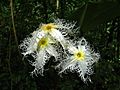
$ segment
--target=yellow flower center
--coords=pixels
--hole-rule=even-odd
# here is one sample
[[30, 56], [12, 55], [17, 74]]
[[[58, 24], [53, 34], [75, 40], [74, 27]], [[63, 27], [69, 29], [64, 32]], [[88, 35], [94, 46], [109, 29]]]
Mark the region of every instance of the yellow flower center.
[[48, 45], [48, 41], [49, 42], [47, 37], [44, 37], [39, 40], [37, 49], [44, 48]]
[[84, 60], [85, 56], [85, 53], [83, 51], [79, 51], [75, 53], [74, 56], [76, 60]]
[[55, 29], [56, 28], [58, 28], [56, 27], [58, 26], [53, 23], [48, 23], [50, 24], [45, 24], [41, 26], [41, 30], [46, 31], [44, 32], [49, 32]]

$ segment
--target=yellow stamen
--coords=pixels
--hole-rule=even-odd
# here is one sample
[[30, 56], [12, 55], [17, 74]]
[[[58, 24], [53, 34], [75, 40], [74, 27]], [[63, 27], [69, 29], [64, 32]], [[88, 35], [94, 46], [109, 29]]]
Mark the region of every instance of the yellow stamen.
[[55, 29], [56, 28], [58, 28], [56, 27], [58, 26], [53, 23], [48, 23], [50, 24], [45, 24], [41, 26], [41, 30], [46, 31], [44, 32], [49, 32]]
[[85, 56], [85, 53], [83, 51], [79, 51], [75, 53], [74, 56], [76, 60], [84, 60]]
[[45, 48], [48, 44], [49, 40], [48, 42], [48, 38], [44, 37], [40, 39], [38, 43], [38, 48], [37, 49], [41, 48]]

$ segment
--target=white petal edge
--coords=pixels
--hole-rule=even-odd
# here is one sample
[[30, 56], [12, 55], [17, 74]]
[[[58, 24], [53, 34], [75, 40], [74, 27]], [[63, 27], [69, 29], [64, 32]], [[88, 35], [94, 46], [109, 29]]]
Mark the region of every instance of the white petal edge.
[[46, 53], [46, 51], [44, 49], [40, 51], [37, 53], [37, 58], [35, 59], [36, 61], [32, 63], [32, 66], [35, 66], [35, 68], [31, 73], [31, 74], [35, 74], [35, 75], [39, 74], [43, 75], [44, 67], [45, 64], [47, 59], [46, 56], [47, 58]]
[[65, 47], [66, 49], [66, 41], [64, 37], [60, 31], [56, 29], [53, 29], [50, 33], [50, 35], [58, 41], [60, 42], [64, 49]]
[[46, 49], [47, 52], [51, 55], [55, 57], [56, 60], [58, 55], [58, 54], [55, 48], [51, 45], [49, 45]]

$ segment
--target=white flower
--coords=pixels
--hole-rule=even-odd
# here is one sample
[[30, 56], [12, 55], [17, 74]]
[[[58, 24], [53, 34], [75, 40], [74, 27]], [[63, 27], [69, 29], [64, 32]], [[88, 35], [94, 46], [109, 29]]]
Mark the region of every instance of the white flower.
[[[58, 56], [58, 54], [56, 50], [53, 45], [55, 44], [54, 40], [52, 40], [52, 38], [48, 35], [46, 35], [42, 32], [38, 31], [34, 31], [32, 34], [32, 37], [26, 38], [20, 46], [20, 47], [23, 51], [23, 55], [25, 55], [30, 54], [35, 58], [35, 62], [32, 62], [30, 59], [30, 61], [33, 67], [34, 65], [35, 67], [35, 68], [33, 72], [32, 71], [32, 75], [34, 73], [40, 73], [42, 75], [43, 73], [44, 68], [43, 70], [43, 68], [46, 62], [47, 59], [48, 61], [50, 56], [54, 56], [56, 60]], [[32, 53], [33, 53], [35, 54], [31, 54]]]
[[31, 34], [31, 37], [29, 37], [25, 38], [21, 44], [20, 45], [20, 49], [24, 52], [22, 53], [25, 57], [27, 54], [35, 53], [33, 52], [36, 51], [37, 47], [37, 43], [38, 39], [42, 38], [45, 34], [44, 33], [39, 31], [39, 30], [35, 31]]
[[58, 19], [53, 21], [55, 22], [53, 23], [43, 24], [39, 26], [40, 30], [41, 31], [42, 31], [46, 34], [48, 34], [52, 36], [53, 38], [59, 42], [60, 42], [60, 43], [64, 49], [67, 47], [67, 40], [65, 38], [66, 33], [67, 35], [67, 31], [71, 31], [69, 30], [72, 29], [74, 27], [74, 23], [72, 26], [72, 24], [68, 24], [64, 22], [63, 21], [63, 20]]
[[53, 56], [57, 59], [58, 54], [56, 50], [52, 45], [54, 42], [52, 42], [52, 40], [47, 36], [45, 36], [40, 39], [39, 40], [37, 43], [37, 54], [35, 60], [36, 61], [32, 63], [32, 66], [36, 67], [35, 68], [33, 72], [32, 73], [32, 74], [36, 73], [34, 74], [39, 74], [39, 72], [42, 76], [43, 75], [44, 67], [45, 64], [48, 59], [49, 61], [49, 57], [52, 56]]
[[[68, 49], [69, 53], [68, 57], [59, 64], [58, 67], [61, 67], [61, 71], [58, 73], [62, 73], [66, 71], [66, 70], [70, 70], [71, 72], [75, 71], [78, 72], [79, 76], [81, 77], [84, 82], [88, 79], [90, 80], [89, 75], [91, 75], [93, 72], [92, 67], [93, 63], [97, 62], [99, 58], [99, 54], [94, 52], [94, 51], [91, 50], [86, 41], [83, 37], [78, 43], [78, 46], [76, 47], [71, 44], [72, 45], [69, 45]], [[85, 76], [86, 75], [88, 76]]]

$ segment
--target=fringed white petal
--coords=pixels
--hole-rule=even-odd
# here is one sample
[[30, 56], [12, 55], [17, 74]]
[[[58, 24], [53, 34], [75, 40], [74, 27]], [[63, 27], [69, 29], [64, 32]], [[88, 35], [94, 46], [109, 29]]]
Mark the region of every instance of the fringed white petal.
[[87, 42], [85, 38], [83, 36], [79, 42], [78, 40], [78, 49], [81, 49], [86, 50], [86, 47], [88, 43]]
[[66, 29], [68, 30], [73, 29], [76, 23], [75, 22], [69, 23], [65, 22], [67, 21], [63, 19], [54, 19], [54, 23], [59, 26], [58, 27], [58, 28], [63, 29], [67, 30]]
[[41, 31], [42, 32], [38, 31], [33, 31], [35, 32], [31, 33], [32, 37], [25, 38], [23, 42], [23, 43], [20, 44], [20, 49], [22, 49], [23, 53], [22, 53], [25, 57], [25, 55], [33, 53], [37, 48], [37, 44], [40, 38], [42, 38], [45, 34]]
[[55, 29], [50, 32], [50, 33], [52, 37], [56, 39], [56, 40], [60, 42], [60, 44], [64, 47], [62, 48], [66, 48], [66, 41], [64, 37], [59, 30]]
[[51, 55], [55, 57], [56, 60], [58, 56], [58, 54], [55, 48], [51, 45], [49, 45], [46, 49], [47, 52]]
[[22, 53], [25, 57], [26, 55], [34, 52], [36, 48], [35, 42], [36, 40], [32, 38], [28, 37], [29, 38], [24, 39], [23, 43], [20, 44], [20, 48], [23, 52]]
[[39, 51], [37, 54], [37, 58], [36, 56], [35, 62], [32, 63], [32, 66], [36, 67], [35, 68], [31, 73], [36, 75], [39, 74], [43, 75], [44, 67], [45, 64], [47, 59], [49, 58], [46, 56], [46, 51], [44, 50]]
[[[85, 77], [85, 75], [92, 74], [92, 72], [89, 72], [89, 67], [90, 67], [87, 62], [78, 62], [79, 63], [78, 66], [80, 68], [76, 69], [77, 72], [78, 72], [81, 78], [85, 82], [87, 78]], [[89, 73], [88, 72], [89, 72]]]
[[72, 54], [74, 54], [74, 52], [78, 51], [77, 48], [72, 45], [69, 45], [68, 47], [68, 51]]
[[62, 68], [60, 72], [59, 73], [59, 74], [65, 72], [68, 68], [69, 70], [72, 69], [75, 63], [74, 59], [73, 61], [69, 61], [72, 59], [65, 59], [68, 61], [60, 63], [61, 64], [57, 66], [60, 66]]

